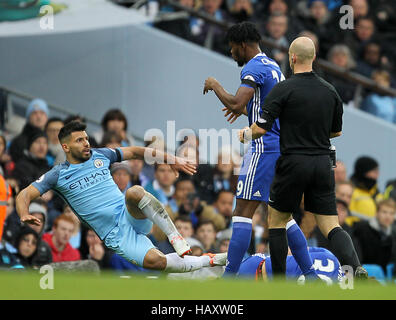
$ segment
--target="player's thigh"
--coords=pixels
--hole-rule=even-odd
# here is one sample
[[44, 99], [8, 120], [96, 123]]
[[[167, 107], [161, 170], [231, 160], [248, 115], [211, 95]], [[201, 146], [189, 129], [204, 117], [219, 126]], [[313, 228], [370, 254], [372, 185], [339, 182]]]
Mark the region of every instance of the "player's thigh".
[[275, 176], [271, 185], [270, 193], [268, 201], [269, 206], [277, 210], [277, 211], [286, 213], [293, 212], [299, 207], [305, 188], [309, 179], [310, 172], [309, 171], [309, 164], [304, 162], [305, 158], [293, 155], [289, 155], [287, 156], [281, 156], [276, 163], [275, 172]]
[[251, 219], [253, 216], [257, 208], [261, 203], [260, 201], [253, 200], [239, 199], [236, 199], [236, 206], [234, 211], [233, 216], [237, 216], [249, 218]]
[[143, 213], [138, 207], [138, 204], [142, 198], [143, 198], [146, 193], [146, 191], [140, 186], [133, 186], [127, 190], [125, 197], [125, 201], [129, 214], [136, 219], [146, 219], [146, 217]]
[[268, 201], [270, 188], [275, 172], [275, 163], [279, 157], [279, 153], [255, 153], [249, 152], [244, 157], [243, 163], [238, 178], [236, 197], [237, 199], [254, 200], [266, 202]]
[[316, 214], [327, 215], [337, 215], [335, 197], [335, 185], [334, 172], [333, 172], [329, 155], [315, 156], [313, 165], [314, 169], [314, 174], [307, 189], [305, 190], [304, 197], [305, 210], [309, 211]]

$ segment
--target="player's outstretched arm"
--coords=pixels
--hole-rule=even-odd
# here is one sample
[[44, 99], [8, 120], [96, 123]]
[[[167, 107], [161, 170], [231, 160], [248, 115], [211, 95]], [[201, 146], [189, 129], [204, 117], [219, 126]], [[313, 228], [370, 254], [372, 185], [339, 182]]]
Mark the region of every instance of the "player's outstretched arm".
[[21, 221], [21, 222], [35, 225], [40, 226], [41, 222], [38, 218], [29, 214], [29, 206], [31, 202], [31, 201], [40, 196], [40, 194], [39, 190], [35, 187], [31, 185], [30, 185], [24, 189], [20, 192], [16, 198], [16, 209]]
[[241, 114], [244, 113], [245, 107], [252, 98], [254, 94], [254, 89], [250, 87], [243, 86], [239, 87], [235, 95], [228, 93], [216, 79], [210, 76], [205, 82], [203, 93], [204, 94], [212, 90], [214, 91], [216, 95], [226, 108], [231, 111], [237, 114]]
[[145, 160], [150, 163], [166, 163], [170, 165], [174, 171], [182, 171], [188, 174], [192, 175], [196, 173], [196, 166], [190, 162], [184, 159], [161, 151], [156, 149], [144, 147], [133, 146], [131, 147], [125, 147], [121, 148], [123, 155], [124, 160], [139, 159]]

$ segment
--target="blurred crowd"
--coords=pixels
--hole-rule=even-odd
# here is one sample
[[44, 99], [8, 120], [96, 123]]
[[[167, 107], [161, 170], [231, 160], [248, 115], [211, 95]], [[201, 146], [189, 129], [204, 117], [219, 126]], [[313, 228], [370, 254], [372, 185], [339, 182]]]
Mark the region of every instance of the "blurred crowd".
[[[249, 21], [256, 23], [262, 35], [276, 43], [287, 48], [297, 36], [306, 36], [312, 39], [316, 46], [317, 57], [327, 59], [341, 70], [355, 72], [371, 79], [385, 88], [395, 87], [394, 75], [396, 66], [396, 2], [392, 0], [178, 0], [181, 5], [198, 10], [219, 21], [230, 23]], [[230, 56], [230, 49], [225, 41], [225, 29], [200, 19], [176, 10], [164, 3], [161, 7], [154, 26], [227, 56]], [[354, 83], [319, 70], [314, 66], [315, 71], [335, 86], [344, 103], [352, 105], [392, 123], [396, 123], [396, 97], [386, 96], [367, 90], [362, 90]], [[272, 58], [276, 60], [287, 78], [290, 74], [288, 55], [280, 50], [263, 46], [262, 51]], [[354, 23], [347, 29], [341, 27], [346, 20], [346, 12], [338, 9], [343, 5], [350, 5], [353, 9], [353, 18], [348, 21]]]
[[[85, 120], [78, 115], [65, 118], [51, 118], [47, 103], [39, 98], [31, 101], [26, 111], [26, 123], [20, 133], [6, 140], [4, 133], [0, 140], [0, 268], [36, 268], [49, 263], [90, 259], [96, 261], [102, 269], [124, 272], [145, 270], [127, 261], [105, 247], [97, 235], [79, 220], [68, 205], [56, 193], [49, 191], [30, 204], [29, 213], [41, 219], [41, 226], [30, 226], [22, 225], [15, 208], [15, 198], [18, 192], [36, 180], [52, 167], [66, 160], [57, 137], [62, 126], [74, 119]], [[132, 185], [140, 185], [155, 196], [165, 207], [180, 233], [190, 243], [194, 254], [227, 252], [232, 230], [232, 215], [236, 200], [235, 195], [238, 169], [241, 164], [240, 155], [225, 147], [219, 151], [216, 164], [202, 164], [199, 155], [199, 138], [193, 135], [186, 135], [177, 150], [177, 155], [184, 157], [197, 164], [197, 175], [177, 174], [166, 164], [149, 165], [142, 160], [131, 160], [113, 164], [110, 169], [115, 183], [123, 194]], [[385, 190], [379, 190], [377, 183], [380, 172], [378, 162], [371, 157], [363, 156], [356, 160], [353, 170], [349, 171], [342, 162], [338, 161], [335, 172], [337, 207], [340, 223], [352, 236], [362, 262], [376, 264], [384, 268], [389, 264], [396, 261], [396, 230], [395, 226], [396, 204], [396, 180], [390, 181]], [[103, 114], [101, 131], [89, 132], [91, 147], [107, 147], [112, 148], [134, 145], [135, 141], [127, 132], [128, 122], [122, 110], [112, 109]], [[267, 212], [265, 206], [259, 206], [253, 217], [253, 228], [251, 244], [247, 254], [268, 253]], [[327, 242], [318, 230], [312, 214], [305, 211], [303, 201], [293, 214], [308, 240], [310, 246], [329, 247]], [[161, 230], [154, 225], [149, 236], [153, 243], [164, 253], [175, 252]], [[159, 138], [154, 138], [145, 145], [166, 151], [165, 143]]]

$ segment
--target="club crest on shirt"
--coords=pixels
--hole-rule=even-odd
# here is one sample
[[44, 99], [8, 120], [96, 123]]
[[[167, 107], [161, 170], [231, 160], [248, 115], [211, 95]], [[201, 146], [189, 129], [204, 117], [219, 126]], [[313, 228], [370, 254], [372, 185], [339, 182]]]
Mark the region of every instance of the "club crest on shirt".
[[104, 164], [102, 160], [98, 159], [97, 158], [94, 162], [94, 166], [97, 168], [103, 167]]

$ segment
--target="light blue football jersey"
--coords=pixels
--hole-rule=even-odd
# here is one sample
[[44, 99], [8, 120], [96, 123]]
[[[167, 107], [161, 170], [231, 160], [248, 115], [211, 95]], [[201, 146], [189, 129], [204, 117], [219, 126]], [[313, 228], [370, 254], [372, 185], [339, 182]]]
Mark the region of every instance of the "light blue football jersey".
[[114, 182], [110, 172], [110, 165], [115, 162], [119, 162], [123, 160], [123, 154], [120, 148], [115, 149], [103, 148], [99, 149], [91, 149], [91, 157], [85, 162], [78, 164], [72, 164], [68, 162], [63, 163], [56, 166], [42, 176], [32, 184], [42, 194], [50, 190], [52, 190], [63, 198], [68, 204], [81, 221], [85, 223], [95, 231], [102, 241], [106, 236], [117, 224], [125, 203], [125, 197]]
[[[262, 106], [267, 95], [277, 83], [285, 79], [277, 63], [263, 53], [259, 53], [246, 64], [242, 70], [240, 76], [241, 82], [241, 86], [251, 87], [255, 90], [253, 98], [247, 103], [247, 108], [249, 127], [259, 119], [262, 112]], [[276, 152], [280, 152], [279, 142], [280, 130], [279, 120], [276, 119], [270, 131], [269, 131], [262, 137], [252, 141], [251, 146], [252, 152], [263, 153]]]

